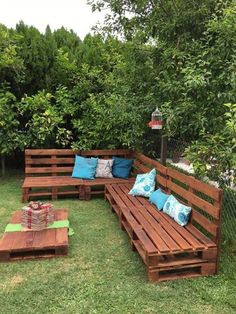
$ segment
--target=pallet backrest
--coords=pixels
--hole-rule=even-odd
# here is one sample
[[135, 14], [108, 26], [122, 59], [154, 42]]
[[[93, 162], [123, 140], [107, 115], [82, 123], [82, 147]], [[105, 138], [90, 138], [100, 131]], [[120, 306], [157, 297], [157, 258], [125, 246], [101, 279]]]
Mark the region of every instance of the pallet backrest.
[[140, 153], [135, 153], [135, 158], [134, 166], [137, 172], [148, 172], [152, 168], [156, 168], [157, 172], [157, 184], [169, 194], [175, 195], [179, 201], [186, 205], [191, 206], [192, 210], [191, 219], [191, 223], [198, 229], [206, 235], [211, 237], [216, 243], [219, 243], [220, 237], [220, 225], [223, 190], [217, 188], [201, 181], [191, 176], [186, 175], [172, 168], [164, 166], [158, 162]]
[[51, 176], [64, 175], [71, 175], [75, 159], [75, 155], [80, 155], [86, 157], [113, 158], [111, 157], [114, 156], [129, 158], [132, 156], [133, 152], [130, 150], [125, 149], [107, 150], [90, 150], [86, 151], [65, 149], [25, 149], [25, 176], [46, 176], [53, 175]]
[[213, 240], [217, 243], [219, 242], [220, 232], [221, 208], [222, 206], [223, 190], [217, 188], [201, 181], [191, 176], [186, 175], [176, 170], [171, 168], [167, 168], [167, 192], [171, 193], [177, 196], [181, 202], [188, 205], [192, 207], [191, 219], [191, 223], [198, 229], [203, 232]]

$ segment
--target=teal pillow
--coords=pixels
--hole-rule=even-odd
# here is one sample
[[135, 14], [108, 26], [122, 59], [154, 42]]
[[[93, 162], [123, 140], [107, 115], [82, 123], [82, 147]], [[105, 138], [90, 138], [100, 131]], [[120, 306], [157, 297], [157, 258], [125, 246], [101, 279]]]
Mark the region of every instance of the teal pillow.
[[155, 187], [156, 173], [156, 169], [154, 169], [149, 172], [144, 174], [138, 174], [135, 181], [134, 185], [130, 191], [129, 194], [135, 196], [139, 196], [150, 197], [151, 193], [154, 191]]
[[190, 216], [191, 211], [191, 207], [186, 206], [182, 204], [172, 195], [170, 195], [165, 204], [163, 208], [163, 212], [164, 212], [174, 219], [179, 225], [184, 226], [188, 223]]
[[129, 176], [131, 169], [133, 161], [132, 159], [128, 159], [117, 157], [112, 157], [113, 161], [112, 173], [114, 177], [117, 177], [127, 179]]
[[78, 155], [76, 155], [76, 157], [72, 175], [73, 178], [88, 179], [94, 179], [95, 176], [98, 159], [99, 158], [85, 158]]
[[151, 194], [149, 199], [151, 203], [156, 205], [156, 206], [159, 211], [162, 210], [166, 202], [170, 195], [167, 194], [163, 192], [162, 191], [159, 187], [159, 189], [155, 191]]

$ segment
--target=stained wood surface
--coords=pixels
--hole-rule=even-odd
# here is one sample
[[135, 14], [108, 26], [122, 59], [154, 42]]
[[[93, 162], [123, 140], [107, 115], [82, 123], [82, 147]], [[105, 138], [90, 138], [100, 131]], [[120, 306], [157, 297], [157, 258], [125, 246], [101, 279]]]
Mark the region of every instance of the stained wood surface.
[[[73, 169], [74, 162], [76, 154], [87, 157], [95, 156], [101, 158], [112, 158], [112, 156], [118, 156], [128, 158], [132, 158], [133, 154], [133, 151], [127, 149], [105, 150], [74, 151], [67, 149], [27, 149], [25, 152], [25, 173], [26, 177], [22, 186], [22, 201], [27, 202], [30, 198], [35, 197], [50, 196], [55, 201], [60, 195], [77, 195], [81, 199], [90, 200], [91, 195], [104, 194], [104, 188], [106, 183], [116, 183], [125, 182], [125, 180], [119, 178], [109, 179], [97, 178], [94, 180], [85, 180], [72, 178], [71, 176]], [[92, 189], [93, 186], [103, 187], [95, 190]], [[70, 190], [66, 190], [67, 186], [72, 188]], [[40, 187], [40, 191], [36, 190]]]
[[[66, 255], [68, 250], [68, 232], [67, 228], [58, 228], [56, 229], [47, 229], [39, 231], [11, 232], [5, 233], [0, 241], [0, 261], [9, 261], [25, 259], [45, 258], [63, 255]], [[65, 209], [59, 209], [54, 211], [55, 220], [64, 220], [68, 219], [68, 211]], [[20, 220], [21, 210], [14, 212], [11, 218], [10, 223], [19, 224]]]
[[105, 196], [112, 208], [119, 218], [121, 228], [126, 231], [131, 239], [132, 249], [138, 252], [146, 265], [148, 280], [158, 282], [166, 280], [172, 280], [180, 278], [190, 278], [199, 276], [212, 275], [217, 272], [217, 262], [218, 250], [217, 243], [208, 237], [199, 230], [190, 222], [186, 227], [182, 227], [176, 223], [173, 219], [164, 213], [157, 210], [155, 206], [151, 205], [147, 198], [139, 197], [134, 197], [128, 193], [132, 186], [129, 182], [125, 184], [110, 184], [105, 186]]
[[135, 158], [141, 162], [142, 164], [149, 165], [149, 167], [155, 168], [160, 172], [164, 174], [168, 173], [167, 172], [167, 168], [157, 161], [154, 160], [148, 157], [141, 153], [135, 152]]
[[24, 188], [31, 187], [29, 188], [36, 187], [57, 187], [70, 186], [74, 186], [83, 184], [83, 180], [81, 179], [74, 178], [67, 176], [46, 176], [44, 177], [26, 177], [22, 186]]
[[78, 150], [74, 151], [69, 149], [25, 149], [25, 171], [26, 175], [38, 175], [47, 173], [49, 174], [56, 175], [59, 173], [72, 173], [75, 156], [79, 155], [87, 157], [112, 158], [112, 156], [118, 156], [127, 158], [131, 158], [133, 155], [133, 151], [127, 149], [105, 150], [92, 150], [84, 151]]
[[67, 156], [71, 155], [74, 156], [81, 153], [81, 150], [74, 150], [76, 151], [69, 149], [26, 149], [25, 152], [25, 156], [46, 156], [57, 155], [61, 156], [62, 155]]
[[87, 157], [93, 156], [100, 157], [104, 156], [108, 157], [117, 156], [130, 157], [133, 155], [133, 151], [128, 149], [113, 149], [111, 150], [95, 150], [81, 151], [81, 156], [89, 156]]
[[207, 248], [217, 246], [214, 242], [199, 231], [193, 232], [197, 229], [193, 226], [186, 228], [180, 226], [170, 217], [166, 214], [157, 210], [155, 206], [149, 203], [148, 199], [133, 196], [128, 194], [128, 192], [131, 188], [133, 184], [116, 184], [106, 186], [108, 192], [113, 198], [118, 206], [128, 208], [129, 212], [136, 221], [148, 235], [160, 253], [164, 251], [169, 253], [187, 251], [207, 249]]
[[135, 179], [135, 178], [124, 179], [120, 178], [115, 178], [116, 177], [112, 178], [96, 178], [93, 180], [82, 180], [84, 185], [87, 186], [96, 186], [100, 185], [105, 186], [107, 184], [125, 183], [130, 182], [134, 183]]
[[147, 172], [156, 167], [158, 173], [157, 176], [157, 185], [169, 194], [174, 194], [177, 199], [183, 204], [191, 206], [192, 210], [191, 221], [194, 225], [199, 224], [205, 231], [211, 234], [211, 238], [219, 247], [220, 237], [221, 212], [223, 192], [222, 190], [200, 181], [191, 176], [186, 175], [174, 169], [167, 167], [165, 167], [158, 162], [140, 153], [135, 152], [135, 159], [134, 165], [136, 175], [140, 170], [140, 173]]

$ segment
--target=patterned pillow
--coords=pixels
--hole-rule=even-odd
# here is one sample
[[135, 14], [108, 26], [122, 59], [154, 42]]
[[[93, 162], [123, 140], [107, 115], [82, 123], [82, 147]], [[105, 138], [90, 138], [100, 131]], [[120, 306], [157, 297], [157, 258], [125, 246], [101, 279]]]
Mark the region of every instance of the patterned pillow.
[[186, 206], [182, 204], [172, 195], [170, 195], [165, 204], [163, 208], [163, 212], [164, 212], [174, 219], [179, 225], [184, 226], [187, 224], [190, 217], [191, 209], [191, 207]]
[[129, 194], [135, 196], [139, 196], [150, 197], [151, 193], [154, 191], [155, 187], [156, 170], [154, 169], [149, 172], [150, 173], [142, 174], [138, 174], [135, 181], [134, 185], [130, 191]]
[[98, 159], [98, 161], [96, 171], [95, 177], [108, 178], [113, 178], [112, 171], [113, 160], [112, 159], [108, 160], [102, 159]]

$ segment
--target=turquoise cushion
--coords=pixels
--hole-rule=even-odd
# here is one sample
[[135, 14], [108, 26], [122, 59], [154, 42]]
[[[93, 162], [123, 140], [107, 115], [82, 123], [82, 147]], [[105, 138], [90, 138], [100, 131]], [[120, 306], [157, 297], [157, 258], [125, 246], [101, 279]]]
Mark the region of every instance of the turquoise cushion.
[[159, 189], [155, 191], [151, 194], [149, 199], [151, 203], [155, 204], [158, 210], [162, 210], [164, 206], [164, 205], [169, 197], [170, 195], [167, 194], [161, 191], [163, 190]]
[[129, 194], [135, 196], [139, 196], [150, 197], [151, 193], [154, 191], [155, 187], [156, 170], [154, 169], [149, 172], [150, 173], [142, 174], [138, 174], [135, 181], [134, 185], [130, 191]]
[[85, 158], [77, 155], [76, 157], [72, 175], [73, 178], [88, 179], [94, 179], [95, 176], [98, 159], [99, 158]]
[[191, 211], [191, 207], [186, 206], [182, 204], [172, 195], [170, 195], [165, 204], [163, 208], [163, 212], [164, 212], [174, 219], [179, 225], [184, 226], [188, 223], [190, 216]]
[[114, 177], [117, 177], [127, 179], [129, 176], [131, 169], [133, 161], [134, 160], [122, 158], [116, 157], [112, 157], [113, 161], [112, 173]]

